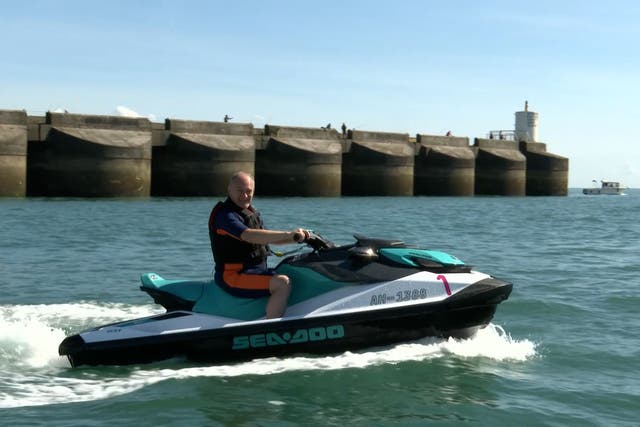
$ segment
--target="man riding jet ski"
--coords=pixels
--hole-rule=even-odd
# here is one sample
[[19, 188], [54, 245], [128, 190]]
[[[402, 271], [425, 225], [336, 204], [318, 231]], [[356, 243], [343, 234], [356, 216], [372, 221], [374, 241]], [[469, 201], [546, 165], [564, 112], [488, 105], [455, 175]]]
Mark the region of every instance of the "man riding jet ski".
[[293, 284], [286, 309], [281, 318], [265, 319], [266, 298], [242, 298], [230, 294], [212, 281], [167, 280], [154, 273], [142, 274], [140, 287], [168, 311], [163, 314], [96, 327], [68, 337], [60, 344], [59, 353], [68, 357], [72, 365], [111, 365], [144, 363], [179, 357], [198, 362], [216, 363], [297, 354], [321, 354], [343, 352], [419, 339], [427, 336], [467, 338], [490, 322], [499, 303], [508, 298], [512, 284], [475, 270], [457, 258], [443, 252], [411, 247], [398, 240], [374, 239], [356, 235], [354, 243], [337, 247], [314, 232], [309, 232], [305, 252], [286, 257], [275, 268], [275, 273], [287, 276]]
[[234, 296], [250, 298], [268, 297], [266, 308], [266, 318], [279, 318], [284, 312], [291, 289], [289, 277], [284, 274], [279, 274], [267, 266], [267, 257], [270, 251], [269, 244], [301, 243], [310, 235], [304, 230], [299, 228], [293, 231], [282, 231], [265, 229], [260, 213], [252, 205], [255, 183], [252, 176], [244, 172], [236, 172], [231, 177], [228, 187], [228, 196], [224, 202], [217, 203], [211, 212], [208, 224], [211, 247], [215, 263], [215, 272], [214, 277], [216, 284]]

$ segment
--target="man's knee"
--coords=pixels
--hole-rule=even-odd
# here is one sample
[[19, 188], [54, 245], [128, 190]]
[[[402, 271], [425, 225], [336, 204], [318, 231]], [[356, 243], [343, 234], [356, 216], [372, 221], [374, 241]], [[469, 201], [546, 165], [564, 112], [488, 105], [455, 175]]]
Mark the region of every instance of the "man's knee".
[[284, 275], [273, 275], [270, 281], [270, 287], [272, 293], [278, 292], [289, 291], [290, 289], [290, 280], [288, 276]]

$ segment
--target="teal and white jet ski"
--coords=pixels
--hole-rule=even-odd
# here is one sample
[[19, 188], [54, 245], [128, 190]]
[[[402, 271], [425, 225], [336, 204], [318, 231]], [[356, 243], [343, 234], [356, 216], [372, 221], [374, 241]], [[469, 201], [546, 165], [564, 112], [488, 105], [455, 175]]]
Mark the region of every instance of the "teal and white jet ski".
[[280, 319], [265, 319], [266, 298], [253, 299], [233, 297], [212, 281], [168, 280], [153, 272], [141, 275], [141, 289], [168, 310], [163, 314], [96, 327], [65, 338], [59, 346], [59, 354], [67, 356], [72, 366], [140, 364], [177, 357], [204, 363], [232, 362], [264, 357], [282, 357], [294, 354], [322, 354], [343, 352], [413, 340], [429, 336], [467, 338], [491, 321], [499, 303], [507, 299], [512, 290], [512, 284], [475, 270], [456, 257], [440, 251], [411, 247], [398, 240], [375, 239], [356, 235], [354, 243], [338, 247], [312, 231], [305, 252], [286, 257], [276, 267], [277, 271], [290, 277], [293, 286], [286, 311]]

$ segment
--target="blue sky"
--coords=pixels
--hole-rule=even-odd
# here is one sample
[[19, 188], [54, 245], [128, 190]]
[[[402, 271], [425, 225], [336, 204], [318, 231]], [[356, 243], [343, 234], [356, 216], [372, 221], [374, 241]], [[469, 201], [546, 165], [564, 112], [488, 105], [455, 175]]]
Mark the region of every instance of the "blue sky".
[[640, 187], [640, 143], [638, 133], [640, 90], [640, 2], [630, 1], [449, 1], [252, 1], [238, 0], [216, 1], [6, 1], [0, 1], [0, 39], [3, 45], [0, 57], [0, 109], [24, 109], [33, 116], [58, 109], [84, 114], [115, 114], [127, 109], [161, 122], [166, 118], [220, 121], [226, 113], [239, 122], [314, 127], [345, 122], [349, 128], [408, 133], [443, 134], [450, 130], [458, 136], [485, 137], [490, 129], [514, 129], [514, 115], [528, 99], [529, 109], [539, 113], [538, 140], [547, 143], [548, 151], [570, 158], [569, 187], [591, 186], [591, 179], [618, 180], [634, 188]]

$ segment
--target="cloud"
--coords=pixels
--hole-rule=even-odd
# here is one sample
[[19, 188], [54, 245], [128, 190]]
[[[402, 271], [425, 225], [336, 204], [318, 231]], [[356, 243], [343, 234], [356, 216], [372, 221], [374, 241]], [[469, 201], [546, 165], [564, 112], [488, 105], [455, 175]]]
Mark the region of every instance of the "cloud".
[[116, 114], [123, 117], [133, 117], [131, 118], [144, 117], [139, 114], [133, 110], [127, 107], [123, 106], [117, 106], [116, 109]]
[[140, 117], [147, 118], [151, 121], [155, 121], [155, 115], [151, 114], [150, 114], [146, 116], [142, 115], [131, 109], [125, 106], [116, 106], [116, 114], [121, 117], [140, 118]]

